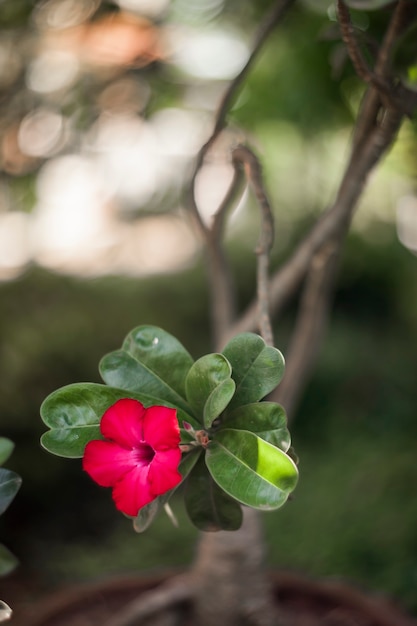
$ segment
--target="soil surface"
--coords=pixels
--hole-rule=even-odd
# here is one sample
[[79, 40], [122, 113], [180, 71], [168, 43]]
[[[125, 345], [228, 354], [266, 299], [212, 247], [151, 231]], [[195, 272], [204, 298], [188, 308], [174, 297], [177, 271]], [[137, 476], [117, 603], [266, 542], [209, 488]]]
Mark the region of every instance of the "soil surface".
[[[22, 581], [12, 577], [10, 581], [2, 586], [1, 595], [15, 610], [10, 626], [102, 626], [108, 619], [140, 594], [158, 586], [166, 577], [132, 577], [101, 582], [70, 588], [66, 588], [39, 598], [39, 590], [36, 586], [36, 580]], [[284, 620], [293, 626], [417, 626], [417, 621], [410, 617], [398, 607], [383, 597], [368, 593], [338, 581], [319, 581], [286, 572], [273, 572], [271, 576], [274, 586], [274, 592]], [[195, 626], [189, 617], [189, 607], [184, 605], [179, 607], [180, 613], [176, 612], [177, 618], [174, 622], [185, 626]], [[149, 619], [146, 623], [150, 626], [163, 622]]]

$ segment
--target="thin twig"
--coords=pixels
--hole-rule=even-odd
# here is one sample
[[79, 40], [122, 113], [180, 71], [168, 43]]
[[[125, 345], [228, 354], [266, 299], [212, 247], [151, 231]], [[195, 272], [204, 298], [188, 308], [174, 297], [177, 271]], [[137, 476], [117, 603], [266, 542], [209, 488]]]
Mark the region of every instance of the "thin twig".
[[261, 23], [256, 33], [251, 49], [251, 53], [245, 65], [240, 72], [229, 85], [222, 99], [216, 117], [216, 121], [211, 141], [214, 140], [225, 126], [227, 115], [235, 99], [239, 89], [253, 65], [264, 44], [275, 27], [285, 14], [286, 10], [293, 4], [295, 0], [277, 0]]
[[[395, 8], [379, 50], [375, 65], [374, 73], [379, 79], [384, 80], [389, 76], [391, 69], [392, 50], [398, 38], [401, 34], [406, 26], [411, 20], [417, 9], [417, 3], [406, 0], [400, 0]], [[354, 132], [353, 141], [353, 146], [358, 147], [362, 144], [363, 138], [367, 138], [370, 131], [374, 128], [377, 123], [378, 114], [381, 104], [381, 99], [380, 92], [376, 89], [374, 85], [370, 85], [364, 96]], [[397, 95], [402, 101], [402, 109], [406, 114], [411, 115], [416, 105], [416, 94], [407, 90], [407, 94], [401, 93], [401, 89]]]
[[[301, 300], [299, 311], [288, 354], [286, 372], [283, 382], [273, 394], [273, 399], [283, 402], [290, 420], [293, 415], [295, 406], [314, 363], [325, 327], [335, 282], [336, 271], [341, 254], [343, 241], [347, 233], [351, 215], [360, 195], [362, 187], [368, 174], [394, 140], [407, 107], [397, 107], [394, 99], [386, 99], [374, 81], [369, 91], [370, 96], [359, 114], [357, 125], [361, 135], [356, 131], [351, 157], [334, 206], [326, 216], [335, 216], [334, 231], [328, 230], [326, 239], [323, 223], [317, 227], [322, 231], [323, 241], [312, 258]], [[409, 3], [399, 2], [386, 33], [376, 67], [380, 77], [389, 77], [390, 69], [390, 52], [406, 22], [406, 16], [410, 7]], [[407, 106], [416, 106], [415, 98], [410, 98]], [[344, 3], [339, 0], [339, 5]]]
[[375, 67], [375, 73], [380, 77], [386, 77], [391, 69], [392, 51], [399, 37], [410, 23], [416, 12], [416, 4], [414, 0], [399, 0], [394, 9], [393, 14], [387, 29], [380, 49]]
[[342, 38], [345, 44], [351, 60], [357, 74], [364, 82], [372, 84], [378, 91], [387, 94], [392, 91], [392, 86], [387, 79], [385, 75], [378, 75], [373, 72], [369, 66], [363, 55], [357, 40], [355, 30], [351, 21], [349, 9], [343, 0], [338, 0], [337, 6], [339, 22]]
[[[321, 246], [339, 231], [347, 230], [354, 209], [370, 172], [392, 143], [402, 121], [402, 114], [398, 111], [387, 111], [381, 121], [377, 121], [381, 110], [381, 98], [372, 86], [369, 90], [370, 97], [366, 99], [358, 117], [354, 133], [353, 149], [334, 204], [326, 211], [307, 236], [303, 239], [290, 258], [271, 278], [271, 292], [270, 299], [272, 315], [277, 315], [296, 291], [307, 270], [312, 257]], [[396, 41], [396, 37], [403, 27], [404, 7], [397, 6], [381, 48], [384, 62], [377, 59], [376, 70], [381, 73], [390, 71], [388, 67], [389, 51]], [[230, 330], [230, 335], [256, 329], [257, 309], [256, 302], [252, 302]], [[408, 4], [407, 0], [400, 0], [401, 5]]]
[[246, 63], [240, 72], [229, 84], [224, 94], [217, 111], [213, 130], [208, 140], [202, 147], [197, 155], [192, 176], [190, 182], [188, 200], [187, 204], [196, 218], [201, 230], [205, 235], [207, 228], [200, 215], [195, 198], [194, 191], [196, 177], [203, 163], [205, 157], [209, 149], [217, 138], [221, 131], [225, 128], [227, 115], [236, 97], [243, 82], [251, 69], [259, 54], [264, 44], [275, 27], [283, 17], [286, 11], [296, 0], [277, 0], [270, 11], [265, 17], [258, 29], [253, 42], [250, 55]]
[[[235, 318], [235, 307], [234, 288], [231, 271], [222, 242], [222, 238], [225, 215], [238, 193], [242, 188], [241, 183], [242, 179], [239, 173], [236, 174], [226, 195], [216, 213], [211, 227], [206, 225], [198, 209], [195, 194], [195, 182], [208, 151], [226, 125], [226, 118], [239, 89], [258, 56], [267, 38], [284, 15], [286, 11], [295, 0], [277, 0], [262, 22], [256, 33], [249, 58], [242, 70], [229, 85], [221, 101], [215, 117], [213, 130], [208, 140], [201, 148], [196, 158], [188, 192], [187, 204], [197, 223], [206, 245], [210, 291], [211, 293], [213, 342], [217, 349], [222, 345]], [[265, 264], [264, 259], [261, 263]]]
[[269, 306], [269, 266], [270, 252], [272, 248], [274, 239], [274, 224], [272, 212], [263, 181], [261, 166], [257, 157], [247, 146], [239, 145], [233, 152], [233, 162], [236, 164], [242, 164], [251, 187], [253, 189], [261, 214], [261, 231], [256, 250], [257, 258], [257, 296], [258, 318], [259, 330], [267, 345], [274, 345], [271, 320]]
[[[403, 114], [398, 108], [387, 103], [372, 87], [373, 100], [372, 107], [363, 107], [357, 120], [363, 134], [354, 144], [334, 205], [326, 212], [299, 246], [291, 258], [274, 276], [271, 285], [273, 309], [275, 313], [284, 305], [307, 273], [298, 316], [288, 355], [286, 377], [274, 395], [274, 399], [278, 399], [284, 404], [291, 415], [313, 364], [326, 321], [335, 279], [335, 272], [341, 253], [342, 243], [347, 233], [353, 212], [369, 173], [393, 142], [402, 122]], [[404, 21], [399, 19], [397, 10], [393, 17], [383, 44], [383, 63], [378, 57], [377, 66], [380, 72], [389, 72], [387, 49], [393, 46], [400, 28]], [[252, 329], [256, 319], [256, 309], [254, 303], [233, 329], [233, 333]]]
[[[313, 257], [320, 247], [338, 234], [347, 232], [353, 212], [367, 178], [370, 172], [391, 144], [399, 128], [402, 118], [398, 112], [389, 112], [384, 119], [382, 125], [375, 129], [360, 152], [354, 150], [351, 156], [335, 201], [332, 207], [325, 212], [309, 233], [300, 243], [288, 261], [274, 273], [271, 279], [270, 286], [270, 299], [271, 313], [274, 317], [284, 307], [295, 292], [306, 273]], [[241, 332], [256, 330], [257, 322], [257, 304], [255, 300], [230, 329], [230, 337]]]
[[[287, 355], [286, 372], [282, 382], [272, 395], [271, 399], [282, 403], [285, 407], [289, 421], [293, 418], [295, 409], [315, 362], [325, 329], [331, 302], [344, 240], [347, 234], [353, 209], [361, 191], [358, 181], [350, 178], [352, 174], [341, 183], [340, 198], [348, 193], [348, 188], [352, 187], [351, 201], [332, 207], [340, 210], [334, 214], [340, 219], [334, 223], [334, 232], [328, 231], [327, 236], [312, 256], [308, 268], [296, 322]], [[397, 112], [392, 118], [388, 126], [388, 118], [384, 124], [385, 144], [382, 144], [382, 135], [375, 131], [371, 136], [370, 147], [374, 146], [374, 159], [384, 149], [395, 136], [401, 117]], [[351, 163], [356, 157], [355, 149], [352, 154]], [[371, 160], [367, 165], [371, 168]]]
[[351, 21], [349, 9], [345, 4], [343, 0], [338, 0], [337, 5], [338, 19], [342, 38], [345, 44], [351, 60], [355, 68], [356, 74], [366, 82], [371, 82], [369, 68], [362, 54], [356, 38], [354, 28]]
[[214, 216], [211, 228], [206, 233], [206, 253], [208, 257], [208, 275], [211, 297], [211, 323], [213, 331], [213, 342], [217, 350], [221, 347], [225, 336], [236, 315], [236, 300], [235, 287], [230, 266], [222, 243], [225, 219], [229, 210], [241, 196], [246, 182], [240, 169], [235, 167], [233, 180], [222, 202]]
[[226, 216], [229, 210], [242, 196], [242, 194], [246, 185], [246, 181], [240, 168], [234, 167], [234, 176], [227, 192], [213, 217], [213, 219], [210, 231], [210, 237], [218, 240], [222, 240]]
[[210, 292], [211, 294], [211, 324], [213, 336], [213, 343], [216, 350], [220, 349], [224, 344], [229, 329], [235, 318], [236, 303], [234, 282], [230, 266], [221, 240], [209, 236], [206, 241], [207, 271]]
[[279, 402], [285, 407], [289, 423], [292, 420], [297, 401], [313, 367], [319, 350], [325, 329], [331, 302], [335, 280], [337, 275], [338, 261], [341, 254], [341, 245], [330, 244], [325, 246], [313, 257], [301, 298], [296, 322], [287, 354], [285, 375], [279, 386], [270, 396], [270, 400]]

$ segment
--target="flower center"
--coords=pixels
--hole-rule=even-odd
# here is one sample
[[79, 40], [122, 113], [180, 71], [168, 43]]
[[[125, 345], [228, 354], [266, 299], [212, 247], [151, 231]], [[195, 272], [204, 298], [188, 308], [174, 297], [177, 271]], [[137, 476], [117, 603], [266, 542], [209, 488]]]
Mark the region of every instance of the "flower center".
[[145, 442], [141, 442], [134, 448], [132, 452], [135, 462], [139, 465], [145, 465], [149, 464], [152, 460], [155, 454], [154, 449], [150, 445]]

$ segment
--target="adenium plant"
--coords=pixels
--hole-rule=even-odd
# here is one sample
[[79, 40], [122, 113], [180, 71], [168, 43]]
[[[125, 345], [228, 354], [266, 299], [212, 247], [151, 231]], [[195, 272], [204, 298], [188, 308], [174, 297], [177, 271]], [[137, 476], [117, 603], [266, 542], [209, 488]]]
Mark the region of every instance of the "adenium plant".
[[52, 393], [42, 404], [41, 413], [44, 422], [50, 429], [42, 437], [41, 444], [51, 453], [70, 458], [83, 457], [83, 467], [100, 486], [111, 487], [116, 507], [132, 519], [137, 532], [145, 530], [180, 485], [184, 483], [185, 507], [192, 522], [201, 530], [234, 530], [240, 527], [242, 520], [241, 504], [261, 510], [274, 510], [283, 505], [296, 485], [298, 477], [296, 464], [289, 454], [290, 440], [284, 409], [277, 403], [262, 401], [280, 382], [284, 371], [284, 359], [279, 350], [268, 345], [256, 334], [244, 333], [232, 338], [221, 353], [208, 354], [195, 361], [179, 341], [169, 333], [155, 326], [143, 325], [130, 332], [119, 350], [107, 354], [99, 365], [104, 384], [86, 383], [71, 384]]

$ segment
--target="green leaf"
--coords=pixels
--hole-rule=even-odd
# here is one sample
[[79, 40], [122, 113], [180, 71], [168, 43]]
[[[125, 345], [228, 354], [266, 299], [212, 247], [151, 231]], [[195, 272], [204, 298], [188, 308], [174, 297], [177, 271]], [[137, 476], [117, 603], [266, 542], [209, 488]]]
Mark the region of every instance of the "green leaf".
[[241, 526], [242, 520], [242, 511], [238, 502], [227, 495], [213, 480], [211, 476], [208, 472], [202, 456], [201, 457], [187, 480], [185, 492], [185, 506], [190, 519], [197, 528], [203, 531], [236, 530]]
[[10, 456], [13, 451], [14, 447], [14, 443], [10, 440], [4, 437], [0, 437], [0, 465], [3, 465], [7, 460]]
[[213, 478], [222, 489], [232, 497], [244, 504], [261, 510], [272, 510], [278, 508], [284, 504], [290, 492], [295, 488], [298, 478], [298, 473], [296, 465], [283, 451], [267, 442], [250, 432], [227, 429], [218, 432], [206, 450], [206, 464]]
[[280, 448], [285, 452], [289, 449], [291, 441], [290, 434], [287, 427], [287, 417], [284, 408], [277, 403], [269, 402], [258, 402], [239, 407], [230, 413], [224, 422], [224, 427], [233, 429], [250, 431], [271, 444]]
[[150, 370], [143, 364], [138, 361], [131, 355], [123, 350], [118, 350], [107, 355], [100, 361], [100, 373], [105, 383], [110, 386], [134, 393], [142, 393], [167, 402], [190, 413], [190, 408], [182, 397], [154, 372]]
[[4, 576], [10, 573], [18, 564], [18, 560], [4, 545], [0, 544], [0, 576]]
[[0, 467], [0, 516], [6, 510], [14, 498], [20, 487], [22, 482], [20, 476], [13, 471], [6, 469]]
[[187, 374], [193, 363], [193, 358], [178, 340], [170, 334], [160, 328], [153, 326], [144, 325], [136, 328], [128, 334], [123, 343], [122, 349], [130, 354], [138, 361], [145, 365], [156, 374], [180, 395], [185, 399], [185, 381]]
[[277, 386], [283, 375], [285, 366], [283, 357], [280, 351], [274, 347], [267, 346], [261, 336], [251, 333], [243, 333], [233, 338], [224, 348], [223, 353], [232, 366], [232, 377], [236, 383], [236, 392], [228, 407], [228, 411], [235, 407], [257, 402], [263, 398]]
[[85, 447], [90, 441], [102, 439], [99, 424], [76, 428], [78, 427], [70, 427], [59, 429], [52, 429], [44, 433], [40, 439], [41, 446], [50, 453], [59, 456], [69, 458], [80, 458], [83, 456]]
[[[148, 407], [154, 405], [172, 406], [172, 404], [142, 393], [127, 392], [122, 389], [117, 389], [104, 385], [92, 383], [80, 383], [67, 386], [57, 390], [46, 398], [41, 407], [41, 416], [46, 425], [52, 429], [42, 436], [41, 443], [44, 448], [53, 454], [70, 458], [83, 457], [85, 446], [89, 441], [102, 438], [99, 427], [101, 419], [105, 411], [118, 400], [128, 397], [138, 400]], [[193, 418], [177, 408], [177, 415], [180, 423], [185, 420], [193, 423]]]
[[190, 409], [185, 401], [185, 382], [186, 376], [193, 363], [193, 359], [176, 338], [157, 327], [151, 326], [140, 326], [129, 333], [124, 342], [121, 350], [114, 351], [104, 356], [99, 365], [100, 372], [104, 382], [110, 386], [129, 391], [144, 393], [171, 403], [189, 413]]
[[187, 399], [195, 415], [202, 420], [206, 428], [210, 428], [214, 420], [219, 416], [229, 403], [233, 396], [235, 389], [235, 384], [231, 377], [232, 371], [231, 365], [225, 357], [221, 354], [214, 353], [203, 356], [194, 363], [188, 374], [185, 382], [186, 394]]
[[[175, 491], [182, 483], [180, 483], [175, 488], [160, 496], [145, 506], [139, 511], [137, 516], [133, 519], [133, 527], [136, 532], [141, 533], [147, 530], [157, 515], [169, 500]], [[184, 480], [191, 471], [200, 456], [201, 450], [196, 449], [191, 452], [186, 454], [182, 459], [178, 468]]]

